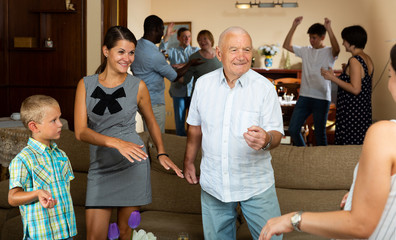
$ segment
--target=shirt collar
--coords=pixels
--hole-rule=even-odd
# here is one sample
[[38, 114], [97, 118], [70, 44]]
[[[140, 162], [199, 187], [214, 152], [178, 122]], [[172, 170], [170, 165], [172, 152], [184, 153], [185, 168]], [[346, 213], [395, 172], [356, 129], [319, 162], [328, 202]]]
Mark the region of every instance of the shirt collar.
[[182, 51], [187, 51], [192, 48], [191, 45], [189, 45], [185, 48], [181, 47], [183, 46], [178, 45], [177, 48], [178, 49]]
[[38, 141], [31, 137], [30, 137], [28, 141], [28, 145], [32, 147], [34, 149], [39, 153], [41, 154], [47, 150], [51, 151], [57, 148], [57, 144], [51, 140], [50, 147]]
[[[240, 85], [238, 86], [243, 87], [247, 86], [248, 82], [248, 76], [247, 76], [250, 70], [244, 74], [238, 79], [236, 81], [235, 85]], [[219, 84], [224, 84], [228, 85], [226, 78], [224, 74], [224, 68], [221, 68], [221, 71], [219, 80]]]

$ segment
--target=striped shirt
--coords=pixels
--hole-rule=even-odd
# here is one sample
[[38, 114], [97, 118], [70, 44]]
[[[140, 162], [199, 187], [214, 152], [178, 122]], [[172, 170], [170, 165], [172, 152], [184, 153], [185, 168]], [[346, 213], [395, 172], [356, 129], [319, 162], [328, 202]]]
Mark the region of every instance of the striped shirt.
[[[396, 174], [391, 177], [391, 182], [390, 189], [387, 201], [379, 222], [376, 228], [372, 234], [368, 239], [373, 240], [396, 239]], [[353, 191], [354, 193], [355, 182], [359, 164], [357, 164], [355, 168], [354, 173], [353, 182], [345, 205], [344, 210], [350, 211], [352, 207]]]
[[10, 189], [17, 187], [21, 188], [26, 192], [42, 189], [51, 193], [53, 198], [57, 200], [57, 204], [51, 209], [42, 207], [39, 201], [37, 200], [27, 204], [19, 206], [23, 222], [24, 236], [26, 240], [28, 236], [33, 239], [66, 239], [77, 234], [76, 224], [72, 200], [70, 193], [70, 182], [74, 177], [71, 165], [65, 153], [57, 147], [56, 143], [51, 143], [51, 147], [41, 143], [33, 138], [29, 138], [28, 144], [12, 161], [9, 167], [10, 177]]

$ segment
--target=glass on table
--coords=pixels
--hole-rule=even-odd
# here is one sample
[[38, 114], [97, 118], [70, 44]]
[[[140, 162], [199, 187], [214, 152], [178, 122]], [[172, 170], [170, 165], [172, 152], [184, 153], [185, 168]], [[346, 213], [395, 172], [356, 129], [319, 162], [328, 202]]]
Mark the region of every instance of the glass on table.
[[287, 93], [287, 89], [285, 87], [281, 86], [280, 86], [277, 91], [278, 92], [278, 96], [281, 97]]

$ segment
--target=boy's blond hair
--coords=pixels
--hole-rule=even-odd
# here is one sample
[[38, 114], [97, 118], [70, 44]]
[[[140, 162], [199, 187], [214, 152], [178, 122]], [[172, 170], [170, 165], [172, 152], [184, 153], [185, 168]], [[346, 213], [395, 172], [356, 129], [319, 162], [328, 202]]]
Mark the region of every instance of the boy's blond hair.
[[41, 123], [45, 114], [46, 113], [45, 108], [51, 106], [58, 106], [59, 108], [59, 103], [53, 98], [49, 96], [43, 95], [32, 95], [24, 100], [22, 103], [20, 111], [21, 116], [21, 120], [24, 125], [27, 129], [29, 129], [28, 124], [29, 122], [33, 121], [37, 123]]

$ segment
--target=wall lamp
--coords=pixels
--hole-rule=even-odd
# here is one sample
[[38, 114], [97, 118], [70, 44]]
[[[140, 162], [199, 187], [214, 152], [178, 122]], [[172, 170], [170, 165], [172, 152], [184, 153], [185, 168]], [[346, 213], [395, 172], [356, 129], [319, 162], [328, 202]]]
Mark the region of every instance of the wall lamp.
[[241, 9], [246, 9], [254, 7], [252, 6], [256, 6], [259, 8], [273, 8], [276, 6], [280, 6], [286, 8], [293, 8], [298, 7], [298, 3], [296, 2], [285, 2], [282, 0], [282, 2], [281, 2], [278, 0], [276, 1], [278, 2], [267, 2], [263, 3], [254, 1], [254, 3], [251, 2], [247, 3], [240, 3], [236, 2], [235, 7]]

